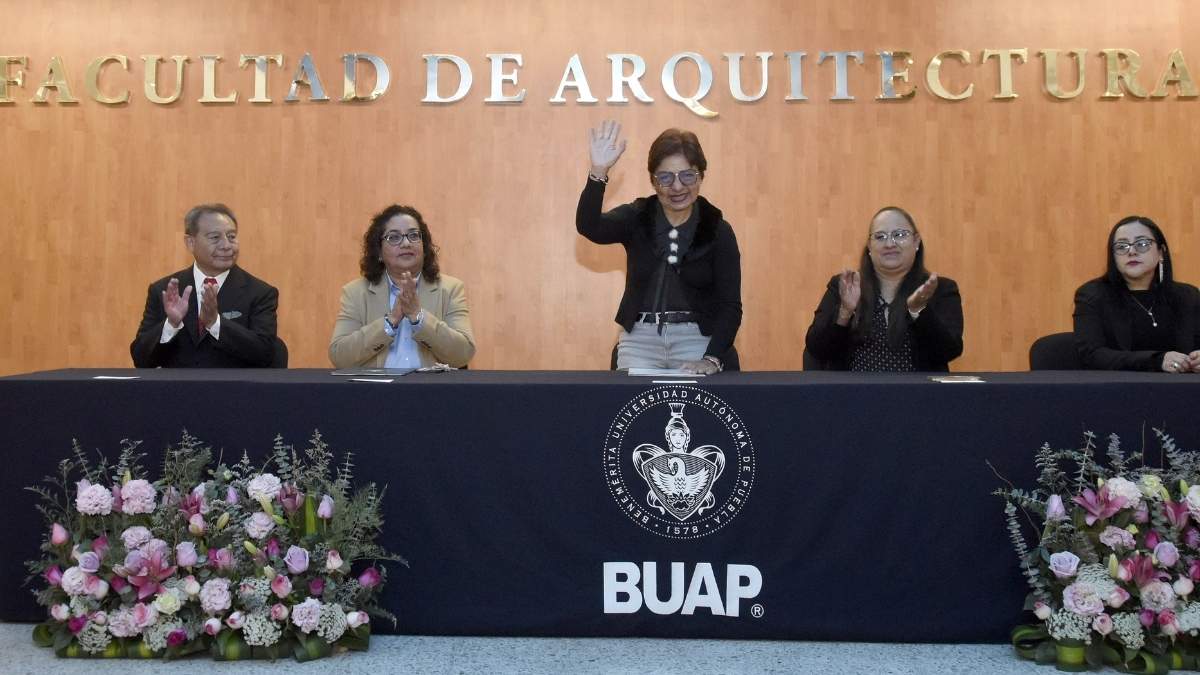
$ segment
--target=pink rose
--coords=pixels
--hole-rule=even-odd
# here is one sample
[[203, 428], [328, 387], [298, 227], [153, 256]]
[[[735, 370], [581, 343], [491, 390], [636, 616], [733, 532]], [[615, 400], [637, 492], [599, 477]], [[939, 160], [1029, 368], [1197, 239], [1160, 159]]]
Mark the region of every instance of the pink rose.
[[1108, 605], [1113, 608], [1120, 608], [1124, 603], [1130, 599], [1131, 595], [1124, 589], [1118, 586], [1110, 593], [1108, 600]]
[[307, 570], [309, 565], [309, 553], [306, 549], [293, 545], [290, 546], [284, 559], [290, 573], [294, 575], [301, 574]]
[[317, 512], [318, 517], [327, 520], [332, 518], [334, 511], [334, 503], [333, 499], [330, 495], [326, 494], [322, 498], [318, 507]]
[[346, 614], [347, 625], [351, 628], [356, 628], [369, 622], [369, 616], [366, 612], [360, 611], [353, 611]]
[[92, 551], [88, 551], [79, 556], [78, 561], [80, 569], [87, 573], [94, 574], [99, 571], [100, 565], [100, 557]]
[[234, 611], [226, 618], [225, 622], [231, 629], [238, 630], [244, 625], [244, 614], [240, 611]]
[[191, 534], [198, 537], [203, 535], [207, 528], [203, 515], [197, 513], [189, 517], [189, 524], [188, 529]]
[[1157, 559], [1161, 566], [1170, 567], [1178, 562], [1179, 556], [1178, 550], [1174, 544], [1170, 542], [1161, 542], [1154, 547], [1154, 557]]
[[77, 634], [82, 631], [89, 619], [85, 616], [77, 616], [69, 619], [68, 624], [68, 628], [72, 634]]
[[64, 604], [53, 605], [50, 611], [51, 616], [55, 619], [61, 622], [66, 621], [70, 618], [70, 611], [68, 605]]
[[292, 585], [290, 579], [286, 576], [277, 574], [271, 583], [271, 590], [280, 599], [286, 598], [292, 592]]
[[270, 614], [272, 619], [276, 621], [283, 621], [287, 619], [289, 613], [287, 606], [281, 603], [276, 603], [271, 608]]
[[84, 585], [84, 592], [97, 600], [103, 599], [108, 594], [109, 588], [109, 584], [99, 577], [90, 574], [86, 579]]
[[309, 592], [311, 596], [318, 597], [322, 595], [324, 591], [326, 583], [323, 577], [314, 577], [309, 583]]
[[1080, 558], [1073, 553], [1066, 551], [1055, 553], [1050, 556], [1050, 568], [1057, 578], [1062, 579], [1073, 577], [1076, 574]]
[[52, 586], [58, 586], [61, 582], [63, 574], [62, 571], [58, 565], [53, 565], [45, 570], [44, 575], [48, 583]]
[[1114, 629], [1112, 618], [1107, 614], [1103, 614], [1103, 613], [1096, 616], [1092, 623], [1092, 628], [1103, 636], [1107, 636]]
[[278, 540], [275, 538], [270, 538], [267, 543], [265, 549], [266, 554], [271, 558], [278, 558], [280, 554], [280, 546]]
[[1117, 579], [1127, 583], [1133, 579], [1135, 563], [1131, 559], [1127, 559], [1120, 562], [1118, 569]]
[[119, 593], [120, 593], [129, 587], [129, 583], [123, 578], [119, 576], [113, 576], [110, 580], [111, 589]]
[[209, 549], [208, 554], [208, 560], [209, 564], [215, 566], [218, 570], [225, 571], [231, 569], [234, 565], [234, 560], [232, 551], [228, 547], [217, 549]]
[[330, 572], [334, 572], [340, 569], [344, 562], [338, 551], [332, 549], [327, 553], [326, 570]]
[[157, 610], [151, 605], [139, 602], [133, 606], [133, 620], [135, 625], [139, 628], [145, 628], [156, 623], [158, 616]]
[[1145, 545], [1147, 549], [1155, 549], [1161, 541], [1160, 535], [1155, 530], [1151, 530], [1146, 534], [1145, 541]]
[[211, 617], [205, 621], [203, 625], [205, 633], [210, 636], [215, 636], [221, 631], [222, 624], [219, 618]]
[[1193, 592], [1194, 588], [1193, 582], [1185, 576], [1178, 579], [1172, 584], [1172, 588], [1177, 595], [1185, 598]]
[[1134, 512], [1133, 517], [1134, 521], [1139, 524], [1144, 524], [1150, 521], [1148, 507], [1145, 502], [1140, 502]]
[[177, 629], [168, 634], [167, 641], [167, 647], [177, 647], [183, 644], [187, 641], [187, 635], [185, 631], [181, 629]]
[[58, 546], [66, 543], [69, 539], [69, 533], [63, 526], [58, 523], [54, 523], [52, 527], [50, 540], [53, 545]]
[[186, 541], [176, 545], [175, 549], [176, 561], [179, 566], [188, 567], [194, 567], [198, 561], [198, 555], [194, 542]]
[[1168, 636], [1172, 636], [1178, 634], [1178, 626], [1175, 613], [1171, 610], [1162, 610], [1157, 617], [1157, 621], [1163, 634]]
[[1153, 611], [1148, 609], [1144, 609], [1139, 612], [1139, 620], [1143, 627], [1149, 628], [1155, 624], [1157, 619], [1156, 613]]
[[94, 539], [92, 543], [92, 551], [96, 553], [99, 556], [103, 558], [109, 549], [109, 545], [107, 536], [101, 536]]

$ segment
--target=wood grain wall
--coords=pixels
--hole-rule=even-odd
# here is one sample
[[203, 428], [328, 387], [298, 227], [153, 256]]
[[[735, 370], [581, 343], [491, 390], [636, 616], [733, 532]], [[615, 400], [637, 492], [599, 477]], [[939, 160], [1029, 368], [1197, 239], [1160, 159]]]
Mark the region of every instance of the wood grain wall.
[[[900, 204], [915, 214], [927, 244], [930, 269], [960, 281], [966, 317], [966, 350], [955, 370], [1026, 369], [1028, 344], [1038, 335], [1070, 328], [1072, 290], [1103, 268], [1105, 234], [1113, 222], [1130, 212], [1152, 215], [1171, 237], [1179, 278], [1200, 282], [1195, 181], [1200, 153], [1196, 98], [1104, 100], [1103, 48], [1131, 47], [1144, 57], [1139, 83], [1151, 90], [1173, 49], [1182, 48], [1200, 70], [1199, 7], [1185, 0], [1133, 4], [1113, 1], [747, 2], [609, 0], [605, 2], [183, 2], [63, 1], [5, 5], [0, 54], [30, 57], [15, 104], [0, 106], [0, 251], [0, 374], [63, 367], [124, 366], [150, 281], [187, 264], [180, 219], [190, 205], [226, 201], [240, 216], [243, 267], [281, 288], [280, 332], [291, 348], [293, 367], [323, 367], [341, 285], [357, 275], [358, 240], [371, 214], [392, 201], [422, 209], [441, 247], [444, 270], [466, 281], [479, 348], [472, 367], [484, 369], [604, 369], [618, 329], [611, 320], [623, 287], [624, 261], [619, 247], [594, 246], [574, 233], [574, 209], [587, 167], [586, 128], [610, 117], [624, 124], [630, 147], [613, 174], [607, 205], [614, 206], [650, 191], [643, 167], [649, 143], [662, 128], [678, 125], [698, 132], [711, 164], [703, 190], [735, 227], [743, 255], [745, 319], [737, 341], [748, 369], [800, 369], [804, 333], [829, 274], [856, 261], [870, 215], [883, 204]], [[699, 51], [713, 66], [715, 86], [704, 102], [720, 116], [703, 120], [665, 96], [658, 77], [670, 54]], [[425, 105], [424, 53], [455, 53], [469, 60], [476, 80], [467, 98], [452, 105]], [[375, 103], [341, 103], [341, 54], [377, 53], [391, 65], [391, 89]], [[1042, 92], [1041, 48], [1088, 48], [1084, 95], [1060, 102]], [[142, 54], [189, 55], [182, 100], [154, 106], [142, 96]], [[643, 83], [655, 102], [611, 105], [608, 52], [640, 53], [649, 65]], [[916, 97], [906, 102], [877, 102], [880, 49], [911, 50]], [[522, 105], [489, 105], [488, 52], [521, 52]], [[974, 81], [975, 96], [959, 103], [936, 99], [924, 85], [925, 64], [942, 49], [968, 49], [973, 63], [947, 62], [944, 79], [952, 90]], [[753, 104], [731, 98], [723, 52], [745, 52], [743, 87], [758, 89], [755, 51], [771, 51], [769, 94]], [[291, 76], [302, 53], [311, 52], [332, 102], [283, 103]], [[107, 54], [129, 55], [130, 72], [109, 63], [102, 80], [105, 91], [131, 90], [129, 104], [107, 107], [88, 98], [83, 82], [89, 60]], [[78, 105], [30, 104], [51, 56], [63, 56]], [[997, 61], [979, 64], [983, 48], [1029, 48], [1031, 61], [1014, 69], [1016, 100], [992, 100], [998, 88]], [[579, 52], [597, 104], [549, 104], [568, 59]], [[284, 53], [285, 67], [270, 70], [271, 105], [251, 105], [253, 74], [236, 66], [240, 53]], [[851, 102], [833, 102], [833, 64], [816, 65], [820, 50], [865, 50], [866, 64], [850, 66]], [[220, 54], [217, 93], [240, 92], [236, 105], [201, 105], [201, 54]], [[786, 50], [805, 50], [805, 102], [788, 102]], [[1071, 62], [1063, 58], [1064, 86], [1074, 87]], [[681, 66], [681, 91], [696, 79]], [[163, 85], [169, 90], [174, 75], [163, 65]], [[446, 68], [445, 94], [456, 81]]]

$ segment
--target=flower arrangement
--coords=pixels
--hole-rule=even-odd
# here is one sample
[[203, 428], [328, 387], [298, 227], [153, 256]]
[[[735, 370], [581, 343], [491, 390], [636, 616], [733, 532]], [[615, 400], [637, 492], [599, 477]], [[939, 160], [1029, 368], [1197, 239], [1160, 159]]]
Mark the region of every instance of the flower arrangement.
[[102, 456], [93, 462], [76, 442], [72, 457], [60, 461], [57, 474], [30, 488], [41, 497], [38, 509], [47, 523], [41, 558], [27, 562], [31, 580], [45, 581], [35, 595], [50, 617], [34, 629], [34, 641], [61, 656], [174, 657], [207, 650], [218, 660], [294, 656], [300, 662], [329, 655], [337, 648], [364, 650], [369, 646], [370, 616], [396, 621], [394, 616], [376, 603], [387, 573], [379, 561], [405, 562], [374, 542], [382, 528], [381, 503], [384, 494], [372, 484], [353, 488], [351, 455], [334, 469], [332, 453], [317, 431], [301, 453], [277, 437], [265, 466], [255, 468], [245, 454], [235, 465], [214, 459], [212, 450], [185, 431], [178, 445], [165, 450], [160, 480], [149, 480], [137, 442], [125, 440], [115, 463]]
[[[1045, 444], [1036, 454], [1039, 487], [1029, 492], [1010, 485], [995, 492], [1004, 499], [1009, 534], [1031, 590], [1025, 605], [1041, 622], [1015, 628], [1011, 638], [1018, 655], [1073, 672], [1107, 664], [1125, 672], [1163, 673], [1171, 669], [1200, 669], [1200, 595], [1195, 588], [1200, 579], [1200, 453], [1180, 450], [1170, 436], [1155, 428], [1160, 450], [1157, 466], [1147, 465], [1145, 455], [1127, 456], [1115, 435], [1109, 437], [1107, 451], [1099, 454], [1092, 432], [1085, 433], [1082, 448], [1058, 451]], [[1019, 513], [1038, 534], [1035, 545], [1028, 545]]]

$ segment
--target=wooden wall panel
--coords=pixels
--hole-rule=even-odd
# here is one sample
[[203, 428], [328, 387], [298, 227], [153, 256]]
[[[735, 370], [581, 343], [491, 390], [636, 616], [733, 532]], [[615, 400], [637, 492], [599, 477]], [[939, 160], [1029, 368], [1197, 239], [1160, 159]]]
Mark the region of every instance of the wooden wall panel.
[[[1102, 47], [1136, 48], [1144, 58], [1140, 84], [1151, 89], [1172, 49], [1182, 48], [1199, 68], [1198, 9], [1184, 0], [1149, 3], [937, 0], [929, 3], [841, 2], [509, 2], [215, 2], [201, 5], [130, 0], [52, 2], [6, 10], [1, 52], [31, 58], [16, 104], [0, 107], [0, 223], [7, 263], [0, 270], [0, 374], [60, 367], [125, 366], [148, 282], [188, 263], [181, 235], [181, 214], [198, 201], [225, 201], [240, 215], [243, 266], [281, 288], [280, 328], [296, 367], [323, 367], [340, 286], [357, 274], [358, 240], [372, 212], [395, 200], [423, 210], [442, 249], [443, 269], [466, 280], [479, 347], [475, 369], [603, 369], [618, 329], [611, 321], [624, 283], [621, 249], [591, 245], [573, 232], [574, 207], [587, 165], [585, 131], [607, 117], [622, 121], [630, 147], [612, 177], [609, 207], [649, 192], [643, 168], [649, 142], [668, 125], [696, 130], [711, 161], [703, 191], [733, 223], [743, 252], [745, 320], [737, 341], [747, 369], [800, 369], [804, 331], [829, 274], [856, 262], [869, 216], [884, 203], [900, 204], [915, 214], [929, 247], [929, 267], [961, 283], [968, 347], [956, 370], [1024, 370], [1029, 343], [1040, 334], [1069, 329], [1074, 287], [1102, 270], [1104, 234], [1128, 212], [1153, 215], [1171, 237], [1179, 277], [1196, 283], [1195, 182], [1200, 145], [1194, 122], [1200, 101], [1182, 98], [1104, 101]], [[331, 99], [341, 95], [341, 55], [352, 50], [382, 55], [391, 67], [392, 88], [376, 103], [283, 103], [300, 55], [311, 51]], [[721, 116], [703, 120], [664, 96], [658, 75], [670, 54], [701, 52], [714, 68], [714, 87], [704, 102]], [[475, 71], [468, 98], [452, 105], [425, 105], [423, 53], [463, 55]], [[1060, 103], [1041, 92], [1043, 48], [1087, 48], [1087, 86], [1082, 97]], [[168, 106], [152, 105], [141, 95], [142, 54], [189, 54], [183, 100]], [[768, 95], [754, 104], [732, 100], [723, 52], [773, 51]], [[654, 104], [608, 105], [610, 52], [637, 52], [649, 65], [643, 82]], [[878, 103], [878, 49], [906, 49], [914, 54], [915, 100]], [[525, 103], [489, 105], [488, 52], [521, 52]], [[947, 63], [944, 76], [951, 90], [975, 82], [975, 96], [957, 104], [937, 99], [924, 88], [924, 66], [938, 50], [969, 49], [973, 64]], [[89, 60], [110, 53], [130, 56], [130, 73], [108, 65], [104, 90], [131, 89], [131, 103], [109, 108], [87, 98], [82, 79]], [[579, 52], [598, 105], [548, 104], [569, 57]], [[51, 56], [64, 57], [77, 106], [29, 104]], [[285, 67], [270, 72], [271, 105], [251, 105], [252, 75], [236, 66], [240, 53], [284, 52]], [[980, 66], [981, 49], [1028, 47], [1031, 61], [1014, 69], [1016, 100], [998, 101], [996, 61]], [[816, 65], [819, 50], [864, 49], [869, 58], [849, 69], [853, 102], [834, 102], [832, 64]], [[202, 54], [220, 54], [218, 93], [240, 92], [235, 105], [200, 105]], [[805, 102], [787, 102], [787, 50], [805, 50]], [[745, 89], [758, 88], [757, 65], [749, 59], [742, 68]], [[163, 65], [164, 89], [172, 85], [171, 67]], [[1075, 83], [1064, 58], [1065, 87]]]

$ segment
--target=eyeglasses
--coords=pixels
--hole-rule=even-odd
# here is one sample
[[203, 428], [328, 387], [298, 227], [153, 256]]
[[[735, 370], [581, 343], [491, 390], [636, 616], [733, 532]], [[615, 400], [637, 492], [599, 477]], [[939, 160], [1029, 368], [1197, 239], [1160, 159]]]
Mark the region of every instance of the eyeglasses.
[[1128, 255], [1131, 249], [1137, 253], [1145, 253], [1157, 244], [1156, 240], [1149, 238], [1143, 237], [1135, 239], [1132, 243], [1124, 241], [1119, 241], [1113, 244], [1112, 249], [1113, 253], [1117, 255]]
[[405, 238], [409, 242], [414, 244], [418, 243], [422, 240], [422, 236], [419, 230], [412, 230], [406, 233], [396, 232], [389, 232], [381, 238], [381, 241], [391, 246], [399, 246]]
[[[232, 231], [225, 234], [214, 232], [208, 234], [200, 238], [207, 242], [211, 246], [218, 246], [223, 239], [227, 240], [230, 244], [237, 244], [237, 231]], [[195, 238], [195, 235], [191, 235]]]
[[674, 183], [677, 176], [680, 183], [685, 186], [691, 186], [696, 184], [700, 177], [700, 172], [694, 169], [689, 169], [676, 172], [662, 171], [653, 174], [654, 181], [658, 186], [669, 189]]
[[903, 229], [898, 229], [890, 232], [878, 231], [871, 233], [869, 238], [871, 242], [881, 245], [885, 245], [889, 239], [895, 242], [896, 245], [901, 246], [907, 243], [913, 234], [913, 230]]

